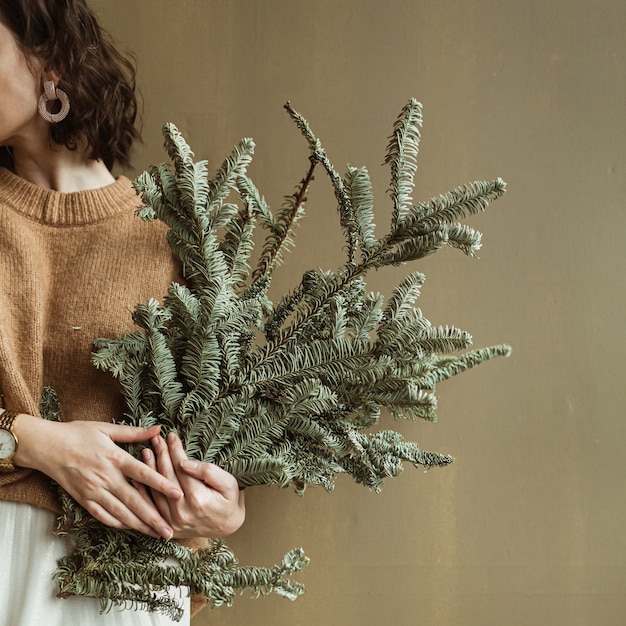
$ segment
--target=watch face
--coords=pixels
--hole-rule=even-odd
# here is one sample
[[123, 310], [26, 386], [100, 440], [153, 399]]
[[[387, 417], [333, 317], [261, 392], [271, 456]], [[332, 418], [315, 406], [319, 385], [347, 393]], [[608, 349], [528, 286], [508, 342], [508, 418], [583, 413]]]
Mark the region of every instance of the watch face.
[[0, 429], [0, 459], [6, 459], [10, 457], [14, 454], [16, 447], [16, 442], [14, 437], [11, 432], [5, 429]]

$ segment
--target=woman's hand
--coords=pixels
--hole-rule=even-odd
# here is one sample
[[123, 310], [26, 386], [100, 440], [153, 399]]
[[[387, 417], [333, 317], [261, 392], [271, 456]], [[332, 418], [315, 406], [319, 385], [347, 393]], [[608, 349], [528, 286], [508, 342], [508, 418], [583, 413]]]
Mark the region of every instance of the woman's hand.
[[[245, 518], [244, 493], [240, 491], [236, 480], [232, 475], [213, 464], [189, 460], [179, 437], [170, 432], [166, 440], [156, 435], [152, 440], [154, 452], [144, 448], [143, 458], [149, 468], [158, 472], [180, 487], [184, 495], [179, 499], [172, 499], [158, 491], [152, 491], [152, 498], [160, 512], [174, 530], [174, 538], [195, 537], [219, 538], [232, 534], [241, 527]], [[151, 499], [144, 487], [140, 483], [136, 486], [146, 499]]]
[[159, 427], [142, 428], [99, 422], [76, 421], [70, 422], [51, 422], [21, 413], [14, 426], [20, 444], [14, 460], [16, 465], [39, 470], [53, 479], [95, 518], [110, 527], [134, 529], [151, 536], [170, 539], [175, 531], [170, 524], [160, 513], [155, 504], [141, 496], [129, 481], [143, 484], [172, 503], [183, 497], [179, 485], [132, 456], [115, 444], [148, 441], [158, 435]]

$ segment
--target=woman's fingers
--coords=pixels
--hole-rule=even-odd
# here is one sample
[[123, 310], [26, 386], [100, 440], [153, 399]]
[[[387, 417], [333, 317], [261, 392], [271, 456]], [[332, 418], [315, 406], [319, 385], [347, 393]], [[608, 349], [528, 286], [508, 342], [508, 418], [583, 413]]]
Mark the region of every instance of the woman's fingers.
[[172, 466], [178, 478], [179, 483], [187, 496], [194, 494], [194, 490], [204, 492], [206, 488], [204, 485], [198, 483], [198, 477], [183, 471], [183, 465], [189, 461], [180, 438], [174, 433], [169, 433], [167, 437], [166, 443]]
[[156, 538], [161, 537], [168, 539], [172, 537], [173, 531], [165, 521], [157, 521], [152, 515], [152, 522], [157, 529], [140, 518], [120, 500], [111, 494], [106, 494], [97, 502], [92, 500], [88, 500], [84, 502], [85, 507], [96, 519], [109, 526], [121, 529], [132, 529], [137, 530], [145, 534]]
[[141, 483], [156, 491], [163, 491], [173, 500], [183, 497], [180, 486], [133, 457], [115, 443], [119, 440], [143, 440], [159, 431], [158, 427], [144, 429], [94, 422], [78, 422], [55, 423], [51, 422], [42, 424], [37, 435], [43, 440], [36, 444], [40, 447], [47, 444], [48, 455], [38, 469], [49, 475], [93, 515], [105, 524], [118, 528], [131, 528], [147, 534], [171, 538], [174, 529], [151, 500], [147, 499], [131, 485], [130, 481]]
[[143, 459], [148, 466], [157, 470], [172, 481], [177, 480], [184, 493], [184, 497], [176, 501], [171, 500], [163, 503], [159, 494], [153, 494], [154, 500], [162, 514], [170, 521], [177, 537], [190, 537], [197, 536], [220, 537], [232, 534], [241, 526], [245, 518], [245, 506], [243, 492], [239, 491], [237, 481], [231, 474], [212, 464], [189, 460], [179, 437], [171, 432], [165, 441], [159, 436], [152, 440], [154, 455], [145, 449]]
[[232, 475], [213, 463], [203, 463], [196, 461], [186, 459], [181, 462], [181, 468], [190, 476], [202, 481], [209, 487], [217, 491], [224, 496], [230, 498], [235, 492], [239, 492], [239, 488], [236, 479]]
[[134, 480], [131, 480], [131, 483], [143, 499], [147, 502], [153, 502], [149, 492], [143, 484], [138, 482]]
[[179, 484], [178, 477], [174, 468], [167, 444], [163, 438], [158, 436], [152, 438], [151, 442], [156, 458], [157, 469], [161, 474], [177, 484]]
[[[168, 498], [158, 491], [151, 492], [151, 498], [154, 503], [161, 514], [162, 515], [169, 520], [171, 520], [171, 511]], [[142, 452], [142, 458], [148, 467], [157, 472], [157, 467], [155, 455], [149, 448], [145, 448]]]
[[160, 425], [154, 425], [147, 428], [125, 425], [109, 423], [102, 423], [103, 431], [107, 433], [113, 441], [120, 443], [138, 443], [148, 441], [160, 432]]
[[[148, 487], [161, 493], [172, 499], [179, 499], [183, 494], [174, 471], [158, 472], [153, 466], [152, 468], [128, 455], [125, 470], [130, 478], [142, 483]], [[152, 440], [153, 442], [159, 440], [160, 425], [156, 425], [148, 428], [144, 428], [111, 424], [106, 424], [106, 432], [115, 443], [138, 443]]]
[[153, 491], [159, 492], [171, 499], [180, 499], [183, 494], [177, 479], [175, 473], [171, 472], [164, 474], [154, 468], [149, 466], [128, 454], [124, 453], [124, 457], [120, 462], [120, 468], [125, 475], [129, 478], [145, 485]]
[[187, 487], [198, 486], [197, 480], [201, 481], [208, 487], [226, 497], [231, 498], [234, 493], [239, 492], [238, 484], [234, 476], [213, 463], [206, 463], [188, 459], [180, 438], [171, 432], [166, 439], [172, 463], [184, 492], [187, 493]]
[[[107, 489], [99, 495], [99, 504], [112, 516], [121, 522], [122, 526], [135, 529], [148, 534], [153, 534], [145, 529], [148, 529], [166, 539], [170, 539], [173, 535], [174, 530], [167, 518], [150, 498], [146, 498], [147, 493], [145, 485], [140, 492], [132, 486], [123, 474], [118, 481], [112, 482]], [[130, 480], [134, 483], [138, 481], [135, 479]]]
[[[129, 478], [145, 485], [151, 489], [165, 494], [168, 498], [175, 499], [182, 497], [183, 493], [174, 475], [170, 474], [166, 476], [151, 468], [128, 454], [124, 453], [120, 458], [120, 468], [125, 474]], [[140, 443], [157, 438], [160, 430], [160, 425], [145, 428], [105, 423], [98, 423], [102, 430], [114, 443]]]
[[[134, 488], [150, 509], [156, 507], [164, 520], [171, 520], [171, 515], [168, 499], [159, 492], [151, 493], [142, 483], [132, 480], [131, 482]], [[173, 535], [174, 531], [170, 522], [168, 521], [161, 525], [161, 530], [160, 534], [151, 529], [151, 535], [157, 537], [162, 537], [169, 540]], [[155, 467], [154, 457], [149, 449], [142, 450], [142, 457], [148, 465]]]

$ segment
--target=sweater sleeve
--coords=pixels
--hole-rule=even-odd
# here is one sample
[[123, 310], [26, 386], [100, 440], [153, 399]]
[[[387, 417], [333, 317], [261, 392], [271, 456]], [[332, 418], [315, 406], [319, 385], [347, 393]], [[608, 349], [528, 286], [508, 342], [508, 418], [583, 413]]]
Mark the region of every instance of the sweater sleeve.
[[[108, 373], [96, 370], [91, 363], [94, 340], [99, 337], [115, 338], [134, 329], [130, 309], [150, 298], [162, 299], [171, 281], [179, 277], [180, 271], [165, 238], [166, 227], [159, 222], [144, 223], [135, 215], [140, 202], [128, 180], [122, 177], [109, 187], [68, 194], [42, 189], [0, 168], [0, 390], [5, 408], [38, 416], [43, 387], [52, 387], [60, 399], [63, 420], [115, 421], [122, 419], [126, 410], [118, 381]], [[33, 471], [19, 470], [0, 476], [0, 498], [53, 508], [54, 491], [42, 477], [32, 478]]]

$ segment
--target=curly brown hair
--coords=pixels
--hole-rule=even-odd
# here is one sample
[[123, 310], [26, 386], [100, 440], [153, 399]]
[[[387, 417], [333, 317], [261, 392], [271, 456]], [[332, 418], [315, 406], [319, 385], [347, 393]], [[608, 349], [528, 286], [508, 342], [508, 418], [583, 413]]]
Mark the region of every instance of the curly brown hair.
[[[118, 52], [108, 34], [100, 26], [97, 19], [84, 0], [3, 0], [0, 4], [0, 20], [13, 32], [27, 57], [31, 56], [42, 60], [45, 71], [55, 71], [60, 78], [58, 86], [68, 94], [71, 105], [70, 113], [63, 121], [50, 125], [50, 140], [73, 150], [86, 144], [89, 158], [103, 160], [109, 169], [115, 164], [129, 167], [132, 144], [140, 135], [137, 128], [138, 106], [135, 88], [135, 64]], [[12, 159], [10, 149], [1, 147], [0, 164], [9, 165]]]

